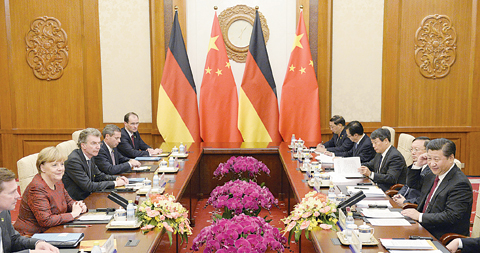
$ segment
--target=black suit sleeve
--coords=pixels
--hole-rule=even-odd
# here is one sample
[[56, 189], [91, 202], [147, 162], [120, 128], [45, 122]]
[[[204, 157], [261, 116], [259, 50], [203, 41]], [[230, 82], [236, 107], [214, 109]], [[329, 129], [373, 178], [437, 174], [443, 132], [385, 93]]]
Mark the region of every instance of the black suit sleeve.
[[136, 138], [138, 138], [139, 149], [142, 150], [146, 150], [150, 148], [152, 148], [144, 142], [141, 137], [138, 133], [137, 131]]
[[[128, 163], [129, 159], [127, 158], [126, 157], [127, 161], [126, 163], [125, 161], [125, 157], [120, 154], [119, 152], [115, 152], [115, 155], [118, 156], [119, 164], [113, 165], [110, 154], [109, 155], [105, 149], [107, 148], [101, 148], [98, 154], [94, 159], [95, 163], [100, 171], [107, 174], [113, 175], [128, 172], [131, 170], [130, 164]], [[120, 155], [123, 159], [120, 159]]]
[[478, 238], [461, 238], [463, 246], [462, 253], [471, 253], [478, 252], [478, 251], [480, 248], [480, 237], [476, 237]]
[[[144, 151], [134, 149], [131, 143], [131, 139], [129, 137], [128, 133], [122, 128], [121, 142], [118, 144], [117, 149], [121, 152], [123, 156], [134, 159], [136, 157], [138, 157], [149, 156], [149, 152], [145, 150], [150, 147], [147, 146]], [[142, 139], [142, 141], [144, 148], [146, 144], [145, 144]], [[139, 144], [139, 147], [142, 148], [142, 144]]]
[[[422, 226], [434, 227], [438, 224], [446, 225], [454, 227], [464, 218], [463, 215], [467, 213], [470, 217], [471, 209], [472, 195], [473, 195], [471, 187], [468, 180], [451, 180], [447, 182], [449, 190], [440, 191], [440, 185], [432, 197], [431, 203], [435, 203], [434, 204], [430, 212], [423, 213], [422, 220]], [[442, 180], [441, 184], [445, 183]], [[440, 196], [445, 194], [447, 196]], [[430, 210], [430, 204], [428, 208]]]
[[375, 169], [375, 164], [378, 164], [379, 160], [381, 156], [381, 154], [376, 155], [373, 159], [372, 159], [367, 162], [362, 162], [362, 166], [366, 166], [370, 171], [374, 171]]
[[[65, 165], [65, 174], [81, 189], [86, 192], [93, 192], [103, 190], [107, 188], [114, 188], [115, 184], [113, 180], [115, 180], [115, 176], [109, 176], [99, 171], [96, 165], [92, 166], [95, 168], [92, 171], [94, 176], [94, 180], [92, 181], [87, 174], [83, 166], [88, 166], [82, 162], [78, 156], [70, 156]], [[103, 181], [105, 180], [111, 180], [113, 181]]]
[[343, 140], [342, 144], [339, 146], [338, 147], [334, 146], [327, 148], [327, 151], [335, 153], [338, 152], [344, 152], [348, 151], [353, 148], [354, 143], [348, 138], [344, 139], [346, 140]]
[[[383, 162], [382, 167], [382, 168], [386, 168], [386, 173], [382, 173], [385, 171], [380, 171], [380, 173], [375, 173], [373, 179], [374, 182], [381, 184], [396, 184], [402, 173], [406, 173], [404, 171], [406, 167], [405, 162], [402, 157], [396, 154], [392, 154], [392, 155], [387, 156]], [[405, 176], [403, 176], [403, 180], [405, 180]], [[376, 160], [375, 158], [374, 161]]]
[[35, 249], [35, 243], [39, 240], [21, 236], [13, 227], [11, 221], [10, 211], [2, 211], [0, 214], [1, 220], [0, 225], [2, 229], [2, 236], [3, 246], [4, 252], [20, 252], [24, 253], [29, 252], [28, 249]]
[[325, 148], [335, 147], [334, 141], [335, 135], [335, 133], [332, 138], [328, 141], [323, 144]]

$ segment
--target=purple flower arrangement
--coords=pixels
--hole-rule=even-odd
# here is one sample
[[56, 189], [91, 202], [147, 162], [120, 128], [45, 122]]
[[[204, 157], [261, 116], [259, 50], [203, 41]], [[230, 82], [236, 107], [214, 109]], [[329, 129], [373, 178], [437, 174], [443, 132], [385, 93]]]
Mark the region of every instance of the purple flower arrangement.
[[269, 190], [266, 186], [262, 187], [252, 181], [234, 180], [236, 181], [229, 181], [222, 186], [218, 186], [212, 191], [206, 205], [212, 205], [215, 209], [224, 208], [223, 218], [231, 218], [235, 215], [243, 213], [250, 216], [257, 216], [261, 210], [262, 207], [267, 210], [271, 209], [272, 205], [278, 206], [278, 201]]
[[270, 171], [264, 163], [252, 157], [248, 156], [241, 156], [237, 157], [233, 156], [224, 163], [220, 163], [214, 173], [214, 177], [216, 177], [220, 179], [224, 176], [232, 172], [234, 176], [238, 176], [238, 178], [252, 178], [254, 179], [262, 172], [268, 175], [270, 174]]
[[191, 249], [199, 252], [199, 248], [205, 245], [204, 252], [215, 252], [219, 253], [232, 252], [266, 252], [267, 248], [279, 252], [284, 252], [287, 239], [280, 233], [278, 229], [273, 227], [262, 218], [258, 217], [253, 217], [241, 214], [229, 219], [223, 219], [217, 220], [211, 225], [202, 229], [199, 235], [193, 241], [193, 245]]

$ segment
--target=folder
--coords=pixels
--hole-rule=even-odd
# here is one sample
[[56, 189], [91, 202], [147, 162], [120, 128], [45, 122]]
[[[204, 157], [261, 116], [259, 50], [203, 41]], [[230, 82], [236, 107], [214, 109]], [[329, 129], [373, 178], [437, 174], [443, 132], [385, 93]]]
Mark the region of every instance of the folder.
[[84, 238], [84, 234], [82, 233], [37, 233], [32, 236], [32, 238], [43, 240], [55, 246], [60, 248], [77, 247], [80, 242]]

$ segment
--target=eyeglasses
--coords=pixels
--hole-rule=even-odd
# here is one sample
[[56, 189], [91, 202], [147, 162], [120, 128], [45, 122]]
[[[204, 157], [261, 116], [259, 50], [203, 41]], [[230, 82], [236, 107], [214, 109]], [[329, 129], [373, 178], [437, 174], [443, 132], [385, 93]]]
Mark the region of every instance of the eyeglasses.
[[411, 148], [410, 151], [411, 152], [413, 153], [414, 152], [424, 151], [424, 149], [415, 148]]

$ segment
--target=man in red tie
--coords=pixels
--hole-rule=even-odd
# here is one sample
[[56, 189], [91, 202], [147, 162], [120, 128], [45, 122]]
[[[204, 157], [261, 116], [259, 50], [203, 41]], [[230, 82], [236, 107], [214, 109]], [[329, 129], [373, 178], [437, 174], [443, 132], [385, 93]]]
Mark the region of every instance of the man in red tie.
[[[446, 233], [455, 233], [468, 236], [469, 232], [470, 220], [473, 197], [472, 187], [468, 179], [465, 175], [454, 163], [456, 148], [455, 144], [447, 139], [441, 138], [430, 141], [427, 146], [427, 153], [420, 156], [417, 161], [408, 171], [407, 178], [407, 185], [412, 188], [421, 190], [420, 202], [417, 209], [407, 209], [402, 211], [403, 215], [416, 220], [434, 236], [439, 238]], [[421, 167], [427, 163], [433, 173], [420, 177]]]
[[138, 131], [139, 122], [139, 118], [137, 114], [133, 112], [128, 112], [124, 117], [124, 125], [125, 127], [121, 129], [121, 141], [117, 147], [120, 153], [124, 156], [130, 158], [149, 156], [163, 153], [161, 149], [153, 149], [142, 140]]

